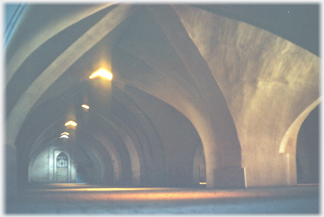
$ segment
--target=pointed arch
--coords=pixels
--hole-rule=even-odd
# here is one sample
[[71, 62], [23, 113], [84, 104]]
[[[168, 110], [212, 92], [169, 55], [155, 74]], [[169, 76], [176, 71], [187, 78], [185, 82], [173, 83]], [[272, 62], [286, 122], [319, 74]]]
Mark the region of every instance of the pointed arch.
[[284, 154], [285, 157], [287, 161], [287, 183], [291, 185], [293, 185], [297, 184], [297, 175], [296, 154], [296, 149], [298, 133], [302, 124], [306, 118], [310, 113], [321, 101], [321, 97], [319, 97], [319, 98], [306, 108], [295, 120], [290, 126], [286, 132], [281, 142], [279, 150], [278, 150], [280, 154]]

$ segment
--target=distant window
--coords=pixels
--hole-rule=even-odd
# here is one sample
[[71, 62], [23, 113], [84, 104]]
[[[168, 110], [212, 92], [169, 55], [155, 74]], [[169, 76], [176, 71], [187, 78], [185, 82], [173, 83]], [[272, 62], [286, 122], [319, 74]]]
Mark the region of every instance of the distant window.
[[57, 168], [67, 168], [68, 162], [68, 157], [62, 152], [57, 156], [56, 163]]

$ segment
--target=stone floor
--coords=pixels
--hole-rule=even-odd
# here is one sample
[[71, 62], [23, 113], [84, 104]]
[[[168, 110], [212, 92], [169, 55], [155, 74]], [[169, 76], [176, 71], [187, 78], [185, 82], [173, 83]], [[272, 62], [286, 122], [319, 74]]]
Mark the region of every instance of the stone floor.
[[9, 197], [6, 200], [4, 210], [6, 214], [113, 214], [222, 214], [320, 214], [320, 209], [319, 199], [320, 194], [318, 185], [305, 185], [289, 187], [274, 187], [222, 190], [199, 188], [111, 188], [104, 186], [96, 186], [76, 184], [53, 184], [51, 185], [33, 186], [20, 192], [19, 196]]

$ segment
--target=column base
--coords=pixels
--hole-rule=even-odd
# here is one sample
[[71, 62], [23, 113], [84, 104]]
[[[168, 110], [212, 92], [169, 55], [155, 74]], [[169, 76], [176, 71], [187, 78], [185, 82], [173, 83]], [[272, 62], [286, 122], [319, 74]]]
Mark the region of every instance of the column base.
[[215, 169], [214, 172], [214, 188], [224, 189], [229, 188], [245, 188], [245, 172], [244, 168], [236, 167], [232, 167], [234, 168], [223, 168]]

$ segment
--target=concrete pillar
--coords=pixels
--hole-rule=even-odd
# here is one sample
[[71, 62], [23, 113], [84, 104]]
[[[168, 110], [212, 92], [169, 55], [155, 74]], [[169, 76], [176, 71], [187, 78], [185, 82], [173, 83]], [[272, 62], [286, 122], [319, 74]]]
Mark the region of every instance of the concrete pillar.
[[[172, 5], [188, 34], [208, 66], [223, 94], [235, 124], [242, 151], [242, 164], [245, 168], [246, 187], [292, 185], [296, 183], [295, 141], [299, 128], [298, 123], [291, 125], [306, 108], [319, 97], [318, 87], [319, 75], [319, 58], [316, 56], [286, 40], [254, 26], [234, 20], [190, 6]], [[285, 141], [281, 142], [284, 136]]]
[[[240, 153], [234, 147], [230, 153], [225, 154], [224, 149], [222, 145], [213, 143], [205, 144], [203, 140], [202, 141], [204, 145], [206, 166], [206, 174], [207, 188], [218, 188], [222, 189], [231, 188], [245, 188], [245, 170], [241, 167], [240, 157]], [[228, 160], [224, 160], [224, 158], [228, 158]], [[232, 163], [226, 163], [230, 161]]]
[[[241, 150], [240, 145], [237, 139], [237, 136], [233, 127], [229, 122], [229, 116], [227, 119], [227, 124], [224, 120], [223, 122], [217, 121], [212, 117], [206, 118], [196, 113], [194, 117], [201, 117], [197, 120], [194, 120], [193, 123], [196, 127], [201, 139], [203, 145], [206, 165], [206, 174], [207, 188], [245, 188], [245, 177], [244, 170], [241, 166]], [[221, 124], [215, 124], [217, 123], [223, 123]]]
[[[198, 91], [190, 95], [189, 103], [185, 107], [179, 104], [174, 106], [180, 110], [192, 122], [200, 136], [204, 149], [206, 160], [206, 169], [207, 187], [212, 188], [216, 186], [214, 178], [214, 170], [230, 167], [237, 168], [237, 170], [231, 170], [232, 177], [236, 177], [239, 181], [238, 183], [244, 182], [244, 176], [239, 178], [240, 174], [233, 171], [240, 171], [241, 167], [241, 154], [240, 145], [234, 123], [225, 99], [205, 60], [202, 58], [201, 54], [183, 26], [183, 20], [181, 20], [171, 6], [162, 6], [149, 6], [147, 7], [163, 31], [179, 57], [195, 85]], [[221, 182], [220, 186], [227, 187], [231, 187], [225, 182]]]

